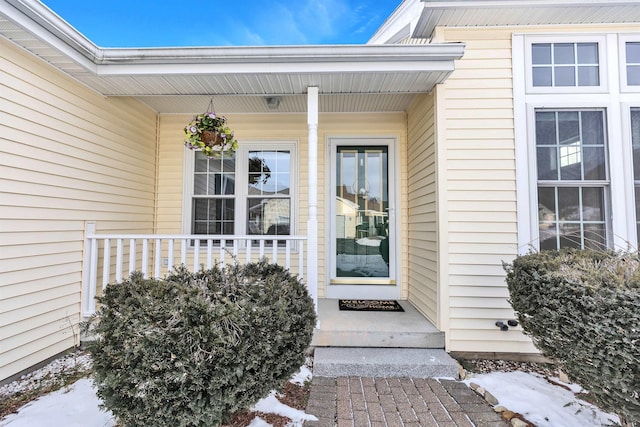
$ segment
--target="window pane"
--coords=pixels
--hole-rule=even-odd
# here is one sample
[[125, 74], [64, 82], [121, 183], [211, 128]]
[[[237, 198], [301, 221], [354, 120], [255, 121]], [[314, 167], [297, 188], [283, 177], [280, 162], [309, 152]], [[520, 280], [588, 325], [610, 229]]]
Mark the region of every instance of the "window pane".
[[556, 67], [554, 72], [555, 82], [555, 86], [576, 86], [575, 77], [575, 67]]
[[626, 42], [626, 62], [631, 63], [640, 64], [640, 42]]
[[603, 113], [600, 111], [581, 111], [582, 127], [582, 141], [584, 145], [604, 145]]
[[558, 112], [558, 124], [559, 144], [572, 144], [579, 143], [580, 139], [579, 112], [575, 111], [569, 112]]
[[540, 250], [553, 250], [558, 249], [557, 234], [558, 234], [556, 229], [557, 225], [556, 223], [540, 223]]
[[537, 157], [538, 179], [541, 180], [558, 180], [557, 155], [557, 149], [554, 147], [537, 147]]
[[290, 165], [290, 153], [287, 151], [255, 151], [249, 153], [249, 194], [258, 195], [289, 195], [291, 186]]
[[551, 222], [556, 220], [556, 210], [555, 187], [539, 187], [538, 190], [538, 201], [539, 221], [542, 223], [546, 223]]
[[559, 246], [561, 248], [582, 248], [582, 238], [580, 228], [580, 224], [565, 223], [561, 223], [559, 226], [560, 231]]
[[583, 212], [583, 221], [604, 221], [604, 192], [603, 188], [589, 188], [587, 187], [582, 189], [582, 200], [583, 204], [582, 208]]
[[579, 66], [578, 69], [578, 86], [599, 86], [599, 68], [596, 66]]
[[597, 43], [577, 43], [577, 58], [579, 64], [598, 64], [598, 47]]
[[580, 221], [580, 204], [579, 187], [571, 187], [565, 188], [561, 187], [557, 189], [558, 191], [558, 221]]
[[640, 223], [640, 185], [636, 185], [635, 188], [636, 211], [636, 221], [639, 225]]
[[627, 66], [627, 84], [630, 85], [640, 85], [640, 65], [636, 65], [632, 66]]
[[532, 64], [551, 64], [551, 44], [546, 43], [542, 44], [532, 44]]
[[559, 43], [554, 45], [554, 64], [574, 64], [575, 62], [574, 43]]
[[587, 248], [597, 250], [606, 250], [606, 232], [604, 228], [604, 223], [602, 224], [584, 224], [584, 247]]
[[540, 249], [543, 250], [557, 249], [557, 227], [556, 216], [555, 195], [556, 189], [551, 187], [542, 187], [538, 189], [538, 193], [539, 229], [539, 235]]
[[556, 145], [556, 114], [553, 112], [536, 112], [536, 145]]
[[538, 87], [548, 87], [552, 86], [552, 67], [533, 67], [533, 86]]
[[283, 198], [261, 198], [257, 199], [253, 198], [248, 201], [248, 226], [249, 234], [256, 235], [290, 235], [290, 200]]
[[207, 193], [207, 174], [196, 174], [194, 177], [194, 194], [197, 195], [206, 195]]
[[202, 154], [202, 153], [198, 151], [196, 152], [195, 153], [195, 172], [207, 172], [208, 166], [208, 161], [207, 157]]
[[604, 148], [592, 148], [583, 148], [584, 178], [586, 180], [605, 180], [606, 178], [605, 159]]
[[194, 234], [222, 234], [224, 224], [226, 224], [226, 230], [229, 231], [229, 223], [231, 227], [230, 231], [223, 234], [233, 234], [234, 212], [235, 201], [231, 199], [194, 198], [193, 203], [193, 218], [194, 220], [192, 228]]

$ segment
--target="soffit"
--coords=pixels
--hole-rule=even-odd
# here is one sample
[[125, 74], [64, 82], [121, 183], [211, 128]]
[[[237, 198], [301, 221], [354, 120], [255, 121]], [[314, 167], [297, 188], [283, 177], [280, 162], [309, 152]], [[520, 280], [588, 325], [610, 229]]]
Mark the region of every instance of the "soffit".
[[410, 46], [348, 46], [213, 47], [129, 49], [104, 49], [96, 46], [37, 0], [0, 0], [0, 35], [42, 59], [103, 96], [136, 96], [160, 113], [195, 112], [202, 110], [201, 97], [225, 96], [231, 108], [224, 111], [253, 112], [264, 108], [264, 96], [283, 96], [280, 108], [287, 111], [306, 111], [306, 102], [301, 101], [309, 86], [318, 86], [321, 96], [321, 111], [396, 111], [407, 106], [413, 94], [431, 91], [436, 84], [443, 82], [454, 69], [454, 60], [462, 56], [464, 48], [461, 44]]

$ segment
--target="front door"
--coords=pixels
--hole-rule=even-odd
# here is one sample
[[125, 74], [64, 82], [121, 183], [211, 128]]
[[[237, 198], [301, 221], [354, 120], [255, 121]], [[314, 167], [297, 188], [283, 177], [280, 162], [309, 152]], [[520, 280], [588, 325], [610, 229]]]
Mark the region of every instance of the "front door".
[[331, 298], [394, 298], [400, 296], [395, 277], [395, 251], [396, 243], [395, 204], [393, 180], [393, 140], [385, 139], [337, 139], [332, 141], [331, 226], [331, 246], [330, 279], [327, 296]]

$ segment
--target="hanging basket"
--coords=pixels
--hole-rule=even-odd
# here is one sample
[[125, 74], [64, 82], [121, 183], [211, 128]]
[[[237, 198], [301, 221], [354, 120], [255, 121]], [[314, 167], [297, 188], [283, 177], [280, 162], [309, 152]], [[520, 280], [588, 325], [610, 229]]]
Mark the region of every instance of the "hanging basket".
[[212, 147], [218, 145], [224, 145], [225, 139], [216, 131], [211, 131], [205, 130], [201, 132], [201, 139], [207, 146]]
[[[238, 144], [234, 137], [234, 132], [226, 125], [227, 121], [224, 116], [219, 116], [214, 112], [209, 111], [194, 116], [190, 123], [184, 128], [186, 136], [185, 145], [189, 148], [195, 150], [200, 150], [206, 157], [219, 157], [225, 155], [232, 155], [237, 150]], [[212, 103], [210, 103], [210, 110], [212, 110]]]

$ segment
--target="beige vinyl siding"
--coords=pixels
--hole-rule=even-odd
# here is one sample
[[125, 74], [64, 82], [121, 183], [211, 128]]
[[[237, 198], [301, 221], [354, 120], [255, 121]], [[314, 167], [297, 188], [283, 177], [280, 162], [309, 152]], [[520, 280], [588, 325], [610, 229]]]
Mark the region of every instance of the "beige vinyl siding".
[[154, 232], [156, 114], [133, 99], [114, 98], [105, 99], [4, 40], [0, 40], [0, 225], [0, 381], [69, 348], [78, 342], [84, 235], [86, 221], [94, 221], [99, 232]]
[[[319, 119], [318, 140], [318, 224], [319, 233], [318, 246], [319, 262], [318, 271], [319, 297], [325, 297], [327, 275], [326, 258], [328, 250], [327, 232], [326, 228], [328, 203], [326, 195], [329, 190], [327, 175], [333, 169], [326, 163], [328, 156], [327, 141], [330, 136], [390, 136], [398, 138], [401, 158], [406, 158], [406, 121], [404, 113], [373, 114], [321, 114]], [[297, 145], [299, 177], [295, 177], [297, 189], [296, 235], [306, 235], [308, 212], [308, 131], [306, 114], [274, 114], [226, 114], [229, 124], [234, 130], [239, 143], [263, 141], [268, 148], [269, 141], [296, 141]], [[160, 119], [158, 199], [157, 219], [158, 233], [179, 233], [191, 231], [183, 228], [184, 155], [192, 153], [183, 147], [184, 135], [183, 128], [192, 117], [185, 115], [162, 115]], [[402, 241], [406, 242], [406, 215], [401, 215]], [[402, 188], [406, 188], [406, 173], [401, 166]], [[401, 196], [401, 212], [406, 212], [406, 198]], [[401, 267], [403, 274], [402, 282], [406, 284], [406, 268]], [[402, 247], [402, 258], [406, 260], [406, 247]]]
[[418, 95], [408, 111], [408, 151], [412, 154], [406, 159], [408, 186], [407, 200], [408, 204], [408, 260], [409, 300], [436, 325], [438, 321], [437, 252], [438, 247], [436, 209], [436, 157], [435, 134], [435, 95]]
[[529, 339], [520, 332], [518, 327], [502, 333], [495, 325], [495, 321], [513, 318], [514, 314], [509, 304], [502, 262], [512, 260], [518, 252], [517, 241], [515, 146], [511, 52], [512, 33], [574, 33], [623, 32], [632, 30], [629, 26], [584, 25], [571, 27], [455, 28], [437, 28], [435, 39], [440, 42], [466, 42], [465, 56], [456, 63], [456, 69], [449, 79], [438, 89], [438, 103], [443, 112], [442, 127], [438, 128], [437, 140], [443, 164], [437, 177], [447, 183], [438, 197], [440, 207], [439, 215], [444, 221], [440, 226], [448, 241], [440, 240], [439, 264], [442, 269], [440, 288], [448, 292], [439, 316], [450, 324], [446, 327], [447, 347], [450, 351], [497, 352], [537, 352]]
[[456, 62], [456, 70], [438, 93], [444, 110], [443, 129], [439, 129], [442, 153], [446, 163], [440, 167], [441, 178], [447, 182], [441, 197], [446, 210], [440, 213], [447, 241], [440, 259], [443, 270], [441, 286], [448, 286], [448, 292], [441, 315], [448, 316], [447, 349], [451, 351], [496, 352], [536, 352], [528, 337], [513, 328], [506, 332], [499, 331], [494, 321], [514, 318], [514, 314], [509, 304], [502, 262], [511, 260], [517, 254], [516, 192], [513, 92], [511, 74], [511, 29], [477, 29], [443, 29], [438, 34], [445, 41], [464, 41], [466, 45], [464, 58]]

